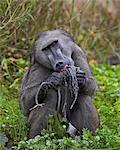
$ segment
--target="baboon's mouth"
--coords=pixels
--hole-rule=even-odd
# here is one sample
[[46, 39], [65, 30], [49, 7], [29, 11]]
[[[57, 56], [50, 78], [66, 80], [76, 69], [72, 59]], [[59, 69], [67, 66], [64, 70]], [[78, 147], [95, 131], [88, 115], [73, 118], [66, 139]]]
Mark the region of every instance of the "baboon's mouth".
[[61, 72], [67, 69], [69, 66], [67, 63], [60, 71]]

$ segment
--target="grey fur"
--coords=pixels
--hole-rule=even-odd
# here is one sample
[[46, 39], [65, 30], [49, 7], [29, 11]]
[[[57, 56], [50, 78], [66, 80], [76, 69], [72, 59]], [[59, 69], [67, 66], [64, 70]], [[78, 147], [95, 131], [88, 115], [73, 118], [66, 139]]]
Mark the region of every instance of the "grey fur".
[[[43, 107], [39, 107], [31, 111], [29, 109], [35, 106], [35, 96], [40, 85], [43, 81], [44, 81], [55, 71], [48, 58], [45, 54], [43, 50], [45, 48], [49, 45], [54, 41], [58, 41], [62, 49], [62, 52], [65, 57], [64, 58], [69, 60], [70, 64], [70, 66], [75, 66], [80, 68], [86, 74], [87, 78], [87, 80], [83, 87], [81, 88], [80, 89], [77, 100], [72, 110], [69, 109], [68, 113], [67, 111], [67, 118], [70, 123], [81, 133], [82, 132], [82, 128], [87, 128], [94, 134], [99, 125], [99, 120], [97, 112], [94, 105], [92, 104], [91, 99], [92, 95], [93, 95], [97, 85], [96, 83], [96, 79], [93, 77], [87, 61], [85, 53], [83, 52], [79, 46], [75, 43], [70, 35], [66, 32], [62, 30], [59, 29], [55, 30], [44, 32], [39, 36], [35, 43], [33, 47], [31, 58], [31, 63], [22, 80], [21, 86], [20, 99], [20, 106], [23, 113], [27, 116], [30, 130], [29, 131], [29, 138], [32, 138], [39, 134], [42, 129], [46, 127], [47, 123], [48, 115], [56, 111], [57, 99], [57, 91], [53, 89], [48, 90], [46, 97], [43, 95], [40, 96], [38, 101], [41, 103], [44, 101], [45, 105]], [[64, 101], [64, 96], [65, 94], [64, 89], [65, 87], [63, 85], [61, 92], [62, 101]], [[69, 91], [68, 94], [67, 99], [69, 103], [68, 108], [72, 104], [72, 100], [70, 98]], [[61, 110], [63, 106], [63, 103], [61, 103]], [[62, 110], [58, 111], [60, 112], [62, 116]]]

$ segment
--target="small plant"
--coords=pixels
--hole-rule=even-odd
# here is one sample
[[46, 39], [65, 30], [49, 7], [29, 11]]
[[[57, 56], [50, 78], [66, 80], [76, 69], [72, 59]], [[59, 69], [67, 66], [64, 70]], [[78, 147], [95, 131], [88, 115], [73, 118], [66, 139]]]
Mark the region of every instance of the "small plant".
[[63, 137], [62, 139], [58, 139], [54, 137], [54, 133], [50, 133], [52, 134], [45, 134], [41, 136], [37, 136], [33, 139], [32, 139], [25, 141], [25, 140], [18, 143], [18, 146], [13, 146], [12, 149], [14, 150], [18, 149], [17, 150], [25, 149], [23, 150], [29, 150], [27, 149], [34, 150], [32, 149], [36, 150], [40, 150], [42, 149], [46, 150], [51, 149], [51, 150], [62, 149], [60, 150], [68, 149], [72, 149], [76, 150], [80, 148], [80, 147], [79, 143], [71, 138]]

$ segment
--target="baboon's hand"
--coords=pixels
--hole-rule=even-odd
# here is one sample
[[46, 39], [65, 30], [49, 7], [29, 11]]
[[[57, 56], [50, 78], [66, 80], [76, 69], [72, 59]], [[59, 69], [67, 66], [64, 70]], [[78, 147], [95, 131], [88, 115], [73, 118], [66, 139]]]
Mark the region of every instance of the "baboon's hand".
[[61, 73], [56, 72], [52, 73], [52, 74], [47, 80], [50, 84], [52, 86], [55, 88], [56, 88], [62, 84], [63, 78], [63, 74]]
[[83, 72], [83, 71], [79, 69], [80, 70], [77, 69], [76, 75], [77, 77], [79, 86], [83, 86], [85, 84], [86, 78], [85, 72]]
[[55, 89], [62, 84], [63, 76], [61, 73], [55, 72], [53, 73], [48, 77], [46, 81], [45, 81], [41, 84], [41, 88], [39, 94], [43, 96], [45, 96], [47, 93], [49, 89], [54, 88]]

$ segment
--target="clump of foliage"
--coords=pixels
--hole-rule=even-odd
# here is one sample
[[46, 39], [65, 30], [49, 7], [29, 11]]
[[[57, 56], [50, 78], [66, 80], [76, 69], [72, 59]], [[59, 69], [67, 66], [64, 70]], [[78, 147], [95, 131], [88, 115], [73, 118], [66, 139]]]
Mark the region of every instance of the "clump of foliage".
[[25, 117], [22, 115], [20, 110], [18, 101], [19, 95], [19, 85], [20, 77], [22, 76], [23, 72], [23, 68], [26, 66], [27, 62], [21, 59], [18, 59], [15, 63], [14, 59], [10, 58], [9, 59], [3, 58], [1, 63], [0, 84], [0, 133], [5, 133], [2, 135], [6, 135], [9, 139], [9, 145], [16, 143], [22, 139], [27, 136], [27, 132], [26, 123]]
[[45, 134], [42, 136], [37, 136], [33, 139], [31, 139], [27, 141], [23, 141], [19, 142], [18, 146], [16, 147], [14, 145], [13, 149], [17, 150], [15, 149], [17, 148], [18, 150], [22, 149], [26, 149], [25, 150], [29, 149], [33, 150], [32, 149], [38, 150], [43, 149], [45, 150], [50, 149], [54, 150], [58, 149], [62, 149], [61, 150], [74, 148], [74, 150], [77, 150], [79, 147], [80, 149], [80, 147], [79, 143], [71, 138], [63, 137], [62, 139], [58, 139], [54, 137], [54, 133], [50, 133], [52, 134]]

